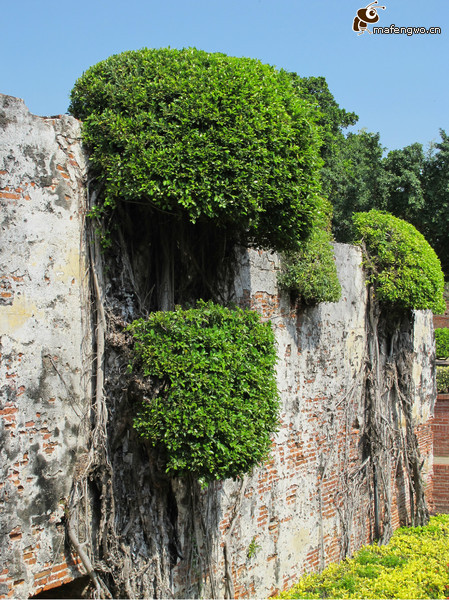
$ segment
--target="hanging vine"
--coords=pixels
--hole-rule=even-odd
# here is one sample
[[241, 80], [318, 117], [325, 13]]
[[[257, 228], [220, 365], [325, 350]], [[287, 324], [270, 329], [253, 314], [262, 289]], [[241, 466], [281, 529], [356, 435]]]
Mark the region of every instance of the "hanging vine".
[[374, 519], [374, 537], [382, 543], [387, 543], [393, 532], [393, 499], [396, 494], [399, 518], [402, 525], [424, 525], [429, 517], [425, 499], [422, 472], [422, 461], [414, 428], [412, 379], [414, 355], [413, 344], [413, 323], [408, 316], [400, 313], [386, 315], [382, 312], [374, 294], [374, 287], [370, 286], [368, 292], [368, 346], [366, 372], [365, 401], [366, 420], [365, 431], [366, 452], [370, 458], [370, 481], [372, 486]]

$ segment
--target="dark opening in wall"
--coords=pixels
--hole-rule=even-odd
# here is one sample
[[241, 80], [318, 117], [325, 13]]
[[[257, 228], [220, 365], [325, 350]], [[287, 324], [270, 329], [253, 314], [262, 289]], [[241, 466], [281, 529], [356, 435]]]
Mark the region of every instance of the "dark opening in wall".
[[33, 599], [72, 599], [87, 598], [91, 580], [87, 574], [86, 576], [80, 577], [71, 582], [43, 591], [29, 598]]

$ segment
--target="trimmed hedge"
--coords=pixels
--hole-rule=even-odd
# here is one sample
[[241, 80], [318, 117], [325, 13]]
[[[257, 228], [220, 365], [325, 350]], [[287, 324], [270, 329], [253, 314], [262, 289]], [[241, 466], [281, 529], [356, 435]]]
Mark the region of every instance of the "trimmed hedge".
[[431, 518], [427, 526], [412, 528], [402, 528], [396, 531], [387, 546], [366, 546], [356, 553], [352, 559], [347, 559], [338, 564], [332, 564], [320, 574], [305, 575], [290, 591], [281, 594], [279, 598], [289, 599], [304, 598], [314, 599], [329, 598], [413, 599], [434, 598], [447, 598], [449, 594], [449, 515], [439, 515]]
[[438, 393], [449, 393], [449, 367], [445, 366], [436, 366], [436, 384]]
[[374, 286], [379, 302], [402, 309], [431, 310], [436, 313], [444, 313], [446, 306], [443, 299], [444, 277], [438, 257], [421, 233], [412, 225], [383, 211], [373, 210], [368, 212], [356, 213], [353, 217], [355, 242], [364, 245], [366, 257], [365, 263], [369, 276], [369, 280]]
[[191, 473], [204, 481], [241, 476], [267, 458], [271, 445], [271, 437], [278, 425], [279, 400], [275, 374], [276, 352], [270, 323], [261, 323], [257, 313], [237, 308], [233, 309], [199, 301], [195, 309], [151, 313], [147, 320], [135, 320], [129, 327], [135, 339], [135, 367], [156, 381], [159, 392], [143, 404], [133, 424], [140, 434], [161, 450], [166, 462], [166, 471], [172, 475]]
[[191, 221], [210, 220], [239, 232], [242, 242], [277, 250], [296, 250], [312, 229], [323, 208], [323, 201], [320, 195], [321, 141], [316, 121], [319, 117], [317, 109], [303, 99], [290, 74], [254, 59], [230, 57], [220, 53], [209, 53], [192, 48], [182, 49], [144, 49], [115, 55], [89, 68], [77, 81], [72, 91], [69, 112], [83, 121], [83, 138], [89, 149], [91, 166], [103, 188], [104, 206], [114, 207], [117, 202], [137, 202], [146, 204], [156, 215], [160, 212]]

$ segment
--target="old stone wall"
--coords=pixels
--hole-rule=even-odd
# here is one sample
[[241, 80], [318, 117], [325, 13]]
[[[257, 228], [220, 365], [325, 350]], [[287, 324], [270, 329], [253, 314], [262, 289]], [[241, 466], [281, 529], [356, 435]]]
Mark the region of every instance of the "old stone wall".
[[[306, 570], [316, 570], [352, 552], [374, 536], [373, 497], [370, 456], [366, 454], [366, 404], [367, 294], [359, 249], [336, 244], [336, 261], [344, 295], [338, 303], [299, 307], [278, 290], [276, 274], [279, 263], [277, 256], [253, 250], [244, 251], [235, 286], [235, 299], [272, 321], [278, 345], [278, 383], [282, 399], [281, 421], [270, 461], [241, 480], [216, 483], [204, 491], [178, 480], [158, 480], [155, 465], [149, 465], [150, 454], [131, 431], [128, 395], [120, 386], [122, 372], [113, 373], [115, 362], [120, 363], [120, 344], [108, 338], [107, 371], [118, 379], [117, 390], [107, 391], [112, 379], [106, 382], [106, 399], [109, 404], [110, 463], [103, 489], [85, 494], [86, 512], [96, 523], [86, 523], [86, 539], [102, 553], [103, 575], [108, 569], [105, 539], [93, 540], [106, 519], [117, 535], [114, 549], [125, 557], [124, 563], [147, 596], [152, 589], [157, 597], [266, 597], [289, 586]], [[0, 480], [0, 597], [24, 598], [79, 577], [85, 572], [66, 537], [65, 507], [89, 449], [92, 362], [95, 349], [90, 323], [84, 214], [86, 206], [85, 159], [81, 150], [79, 124], [69, 117], [43, 118], [30, 115], [22, 101], [0, 95], [0, 201], [2, 205], [2, 238], [0, 246], [1, 399], [0, 442], [2, 473]], [[414, 349], [412, 413], [423, 459], [423, 474], [431, 500], [432, 442], [430, 419], [435, 395], [432, 315], [419, 311], [401, 333]], [[407, 520], [408, 491], [396, 468], [390, 474], [393, 496], [392, 519], [394, 527]], [[158, 561], [174, 566], [163, 593], [149, 574], [157, 572]], [[108, 494], [108, 514], [102, 518], [95, 511]], [[156, 537], [164, 556], [154, 555]]]
[[[374, 538], [373, 495], [371, 485], [369, 456], [364, 455], [365, 411], [364, 397], [366, 348], [366, 288], [359, 249], [337, 243], [335, 250], [338, 271], [343, 290], [341, 301], [297, 310], [285, 295], [279, 293], [276, 280], [277, 258], [264, 252], [249, 250], [244, 258], [236, 292], [246, 305], [256, 310], [273, 323], [278, 346], [278, 383], [282, 398], [281, 428], [274, 440], [272, 458], [268, 463], [240, 482], [225, 481], [217, 490], [219, 519], [218, 550], [213, 558], [222, 595], [226, 595], [226, 586], [220, 575], [228, 570], [232, 576], [234, 597], [267, 597], [289, 587], [306, 571], [317, 570], [351, 553]], [[431, 500], [432, 442], [430, 419], [434, 394], [432, 316], [430, 312], [416, 312], [410, 335], [415, 353], [413, 394], [415, 425], [424, 462], [423, 473]], [[392, 525], [407, 524], [408, 493], [399, 477], [392, 473], [393, 503]], [[175, 578], [175, 593], [183, 598], [192, 574], [184, 571], [180, 561]]]
[[0, 203], [1, 207], [0, 280], [0, 596], [23, 598], [79, 576], [81, 572], [79, 559], [72, 554], [65, 540], [64, 506], [69, 494], [78, 456], [85, 449], [89, 415], [89, 377], [92, 348], [88, 318], [86, 246], [83, 231], [85, 207], [85, 159], [81, 151], [79, 122], [69, 117], [42, 118], [31, 115], [22, 100], [0, 94]]

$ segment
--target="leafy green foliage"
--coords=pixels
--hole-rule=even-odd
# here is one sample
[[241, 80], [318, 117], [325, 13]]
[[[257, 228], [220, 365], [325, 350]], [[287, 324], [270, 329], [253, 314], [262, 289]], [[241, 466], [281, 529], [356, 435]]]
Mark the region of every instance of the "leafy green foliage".
[[316, 228], [312, 233], [308, 240], [302, 243], [301, 251], [282, 255], [281, 269], [277, 276], [280, 286], [288, 290], [292, 295], [300, 298], [307, 304], [313, 304], [321, 302], [337, 302], [341, 296], [341, 288], [338, 278], [330, 234], [326, 229]]
[[271, 434], [277, 429], [279, 402], [275, 374], [276, 353], [273, 334], [269, 323], [263, 324], [256, 313], [239, 309], [232, 309], [199, 301], [196, 308], [152, 313], [147, 320], [136, 320], [129, 326], [135, 340], [136, 367], [141, 368], [144, 375], [157, 379], [160, 392], [144, 404], [134, 423], [138, 432], [165, 453], [167, 473], [183, 475], [189, 472], [206, 481], [236, 477], [245, 473], [267, 458], [271, 443]]
[[252, 59], [230, 57], [189, 48], [184, 50], [166, 49], [143, 49], [112, 56], [88, 69], [73, 87], [69, 112], [83, 121], [83, 135], [90, 152], [91, 166], [104, 187], [104, 206], [114, 207], [118, 202], [144, 203], [157, 214], [162, 212], [194, 223], [200, 220], [213, 221], [240, 233], [242, 242], [279, 250], [294, 250], [309, 233], [322, 206], [319, 171], [321, 166], [319, 151], [321, 141], [315, 121], [318, 117], [316, 110], [300, 96], [290, 74]]
[[355, 124], [359, 117], [354, 113], [340, 108], [329, 89], [326, 81], [324, 77], [300, 77], [295, 73], [291, 73], [292, 83], [297, 88], [299, 95], [310, 103], [317, 106], [319, 113], [318, 124], [323, 142], [321, 149], [321, 154], [325, 161], [339, 151], [339, 141], [344, 138], [342, 131], [345, 128]]
[[449, 279], [449, 253], [448, 249], [449, 227], [449, 136], [444, 130], [440, 130], [441, 142], [435, 144], [434, 148], [425, 163], [422, 176], [425, 199], [424, 208], [420, 215], [421, 224], [419, 227], [440, 257], [444, 271]]
[[403, 528], [396, 531], [388, 545], [364, 547], [350, 559], [345, 560], [338, 565], [332, 564], [320, 574], [305, 575], [292, 589], [283, 593], [278, 597], [285, 599], [306, 598], [390, 598], [395, 599], [447, 598], [449, 587], [449, 515], [439, 515], [431, 518], [427, 527]]
[[[334, 137], [332, 151], [322, 153], [325, 163], [322, 171], [323, 189], [333, 206], [333, 232], [337, 241], [349, 242], [351, 233], [351, 220], [353, 212], [366, 211], [372, 209], [385, 210], [411, 223], [423, 234], [439, 256], [444, 273], [449, 277], [449, 253], [447, 249], [447, 241], [449, 234], [449, 210], [448, 201], [449, 179], [449, 137], [444, 130], [440, 130], [441, 142], [434, 144], [428, 152], [424, 152], [421, 144], [415, 143], [400, 149], [391, 151], [385, 156], [378, 134], [363, 131], [351, 133], [345, 138], [342, 133]], [[329, 111], [328, 119], [333, 112], [324, 103], [321, 109]]]
[[292, 80], [300, 95], [319, 109], [318, 125], [323, 142], [320, 153], [325, 162], [321, 174], [323, 191], [333, 206], [333, 233], [337, 241], [348, 242], [351, 238], [353, 213], [374, 209], [385, 210], [411, 223], [423, 234], [439, 256], [444, 273], [449, 277], [449, 255], [447, 241], [449, 234], [449, 136], [444, 130], [440, 130], [441, 141], [431, 145], [429, 152], [424, 152], [421, 144], [415, 143], [398, 150], [392, 150], [385, 157], [379, 134], [362, 130], [357, 133], [350, 133], [345, 137], [343, 129], [358, 122], [357, 115], [341, 109], [330, 92], [323, 77], [301, 78], [291, 73]]
[[354, 212], [368, 211], [373, 208], [386, 209], [388, 178], [382, 165], [382, 159], [383, 149], [380, 143], [379, 135], [362, 131], [356, 134], [351, 133], [345, 138], [340, 138], [338, 142], [339, 150], [327, 159], [323, 172], [324, 188], [333, 206], [333, 230], [336, 240], [342, 242], [347, 242], [351, 240], [352, 230], [352, 216]]
[[441, 359], [445, 359], [449, 357], [449, 328], [436, 328], [435, 331], [436, 353], [436, 358]]
[[248, 548], [247, 553], [247, 558], [250, 559], [254, 557], [261, 548], [261, 545], [256, 542], [256, 536], [254, 536], [251, 541]]
[[436, 366], [436, 384], [438, 393], [449, 393], [449, 367], [443, 366]]
[[422, 235], [410, 224], [387, 213], [376, 210], [367, 212], [355, 214], [353, 218], [355, 239], [364, 246], [366, 254], [366, 264], [369, 275], [369, 281], [374, 284], [378, 299], [383, 303], [403, 309], [431, 309], [437, 314], [445, 311], [445, 303], [443, 299], [444, 278], [438, 257]]
[[402, 149], [390, 151], [382, 163], [387, 181], [386, 192], [386, 210], [394, 215], [411, 223], [419, 229], [425, 205], [425, 201], [422, 175], [426, 160], [421, 143], [416, 143]]
[[392, 151], [383, 159], [384, 149], [381, 144], [379, 135], [360, 130], [359, 134], [351, 133], [340, 144], [340, 150], [333, 162], [326, 165], [325, 170], [329, 198], [334, 206], [334, 231], [338, 241], [349, 241], [351, 234], [352, 213], [373, 209], [384, 210], [419, 227], [424, 205], [424, 194], [421, 177], [425, 162], [425, 158], [421, 144], [414, 144], [399, 150]]

